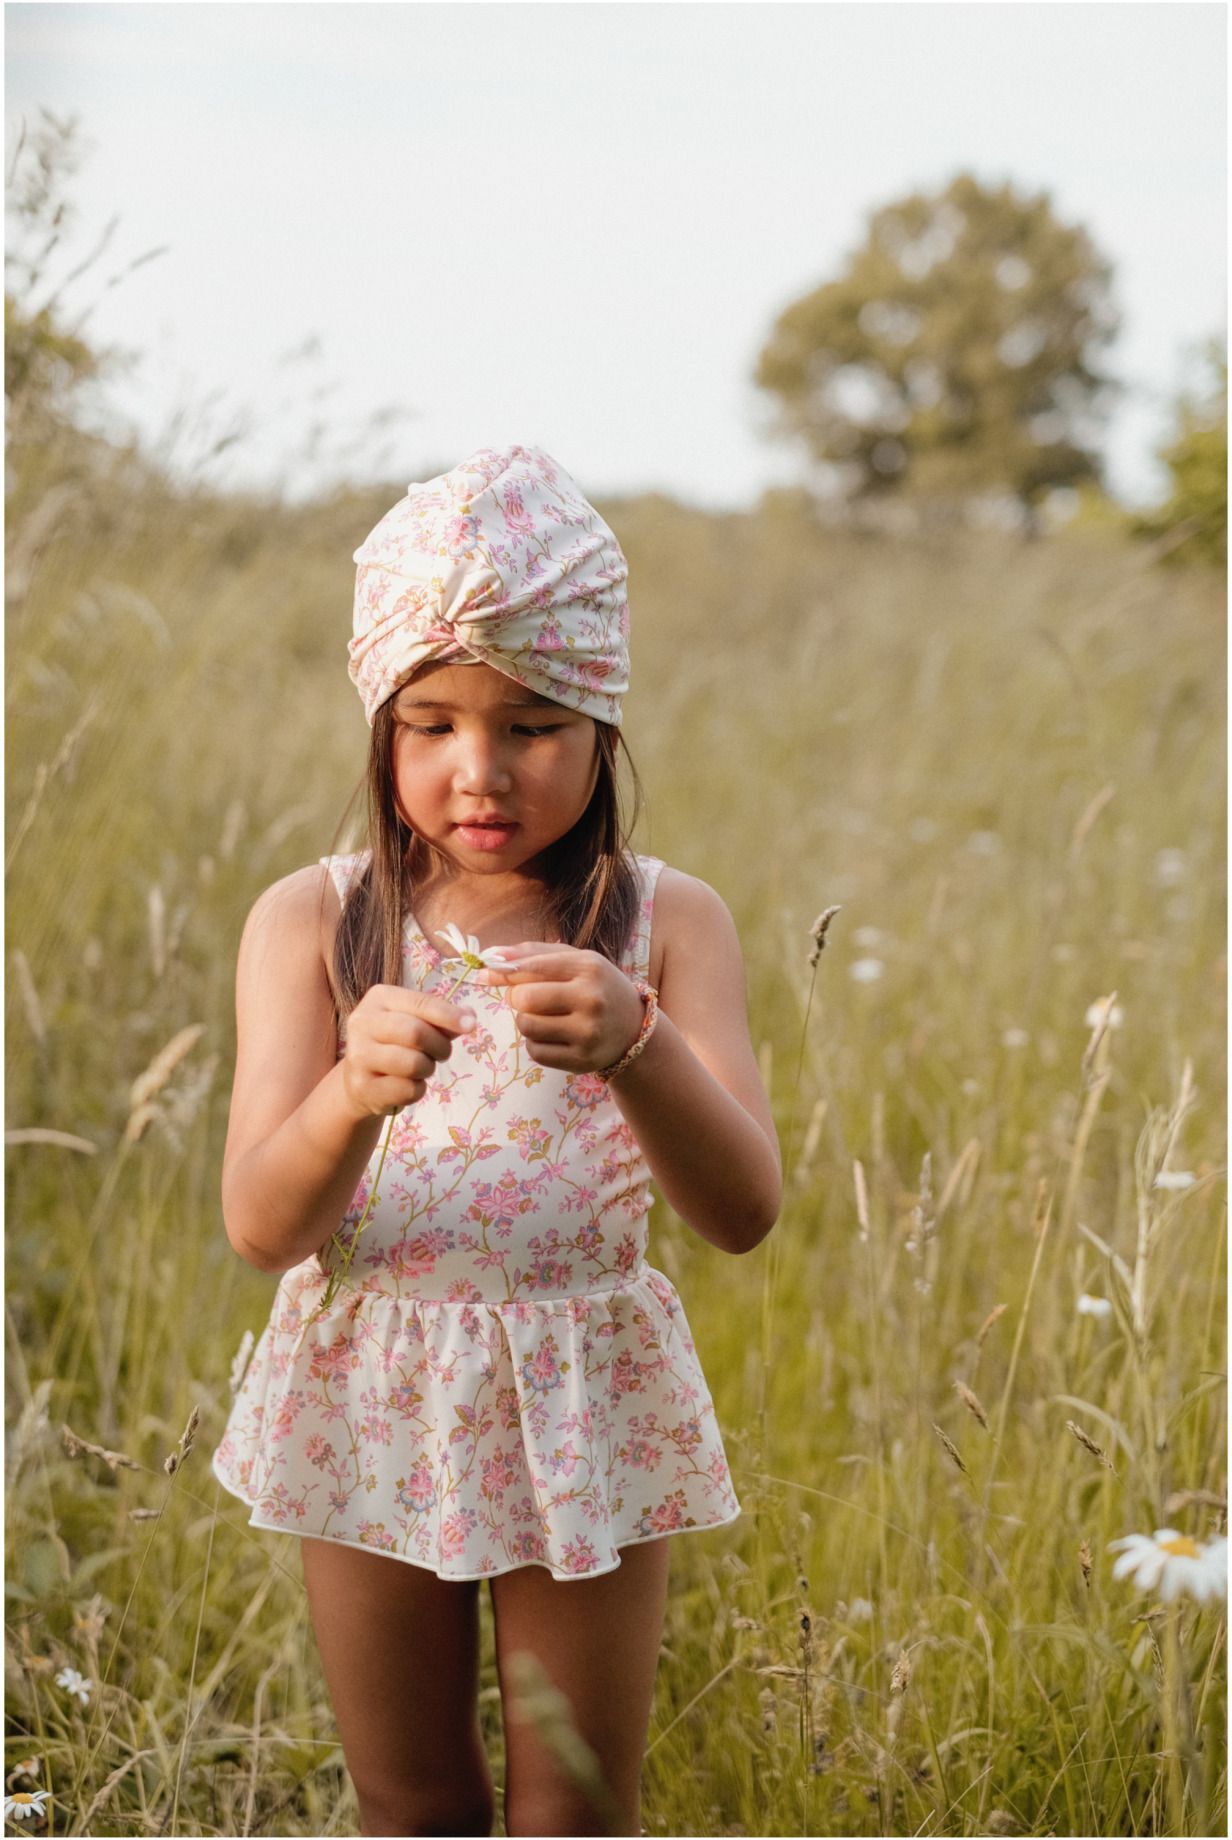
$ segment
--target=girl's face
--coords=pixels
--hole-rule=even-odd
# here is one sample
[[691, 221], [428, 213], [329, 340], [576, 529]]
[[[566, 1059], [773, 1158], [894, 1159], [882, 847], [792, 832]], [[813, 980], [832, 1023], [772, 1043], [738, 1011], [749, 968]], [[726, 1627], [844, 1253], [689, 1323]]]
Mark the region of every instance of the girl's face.
[[422, 667], [395, 695], [392, 766], [399, 812], [411, 828], [462, 871], [492, 875], [526, 870], [583, 815], [598, 777], [598, 741], [594, 719], [532, 692], [488, 665], [431, 664]]

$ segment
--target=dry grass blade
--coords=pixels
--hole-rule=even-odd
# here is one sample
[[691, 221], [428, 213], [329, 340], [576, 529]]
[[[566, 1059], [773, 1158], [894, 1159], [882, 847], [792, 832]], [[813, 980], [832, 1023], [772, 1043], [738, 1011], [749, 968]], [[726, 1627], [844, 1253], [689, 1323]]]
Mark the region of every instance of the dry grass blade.
[[1115, 1476], [1115, 1467], [1104, 1451], [1089, 1435], [1084, 1429], [1072, 1420], [1066, 1420], [1067, 1428], [1079, 1443], [1092, 1454]]
[[826, 933], [831, 920], [842, 908], [837, 905], [830, 905], [814, 921], [810, 929], [810, 934], [813, 944], [813, 949], [808, 961], [810, 969], [816, 967], [824, 947]]
[[66, 1423], [61, 1425], [62, 1440], [68, 1455], [73, 1458], [84, 1455], [96, 1456], [106, 1462], [111, 1469], [125, 1468], [142, 1471], [147, 1467], [122, 1452], [114, 1451], [80, 1438]]
[[955, 1390], [964, 1404], [985, 1430], [989, 1428], [987, 1415], [984, 1407], [973, 1391], [960, 1381], [954, 1383]]
[[967, 1468], [957, 1448], [941, 1427], [933, 1421], [932, 1427], [950, 1458], [961, 1472], [969, 1475]]
[[164, 1462], [165, 1473], [169, 1476], [173, 1475], [188, 1457], [193, 1447], [200, 1416], [200, 1407], [193, 1406], [184, 1430], [179, 1440], [176, 1450], [168, 1455]]
[[997, 1304], [988, 1314], [978, 1332], [976, 1340], [976, 1347], [977, 1353], [982, 1350], [983, 1344], [991, 1328], [1005, 1312], [1007, 1306], [1003, 1304]]
[[859, 1239], [863, 1242], [868, 1241], [870, 1228], [867, 1192], [862, 1164], [856, 1158], [853, 1162], [853, 1175], [856, 1199], [856, 1207], [859, 1226]]
[[134, 1115], [165, 1087], [175, 1069], [205, 1032], [205, 1024], [192, 1024], [178, 1031], [134, 1082], [130, 1091], [130, 1109]]
[[27, 1019], [31, 1032], [40, 1046], [46, 1045], [46, 1030], [40, 1001], [26, 954], [18, 948], [13, 954], [13, 963]]
[[609, 1835], [624, 1832], [624, 1820], [605, 1780], [596, 1755], [574, 1727], [566, 1697], [555, 1687], [534, 1655], [522, 1650], [509, 1658], [512, 1701], [516, 1715], [532, 1726], [540, 1740], [569, 1782], [590, 1801]]
[[107, 1776], [82, 1816], [79, 1829], [83, 1833], [90, 1834], [92, 1819], [104, 1805], [112, 1792], [128, 1772], [145, 1759], [153, 1758], [159, 1754], [157, 1750], [149, 1749], [136, 1752], [127, 1758]]
[[68, 1149], [89, 1155], [96, 1155], [99, 1147], [91, 1141], [75, 1135], [49, 1128], [37, 1127], [26, 1127], [5, 1131], [5, 1145], [41, 1144]]
[[1167, 1498], [1164, 1505], [1166, 1515], [1170, 1516], [1189, 1506], [1198, 1505], [1212, 1507], [1226, 1514], [1227, 1506], [1227, 1495], [1199, 1488], [1173, 1492]]

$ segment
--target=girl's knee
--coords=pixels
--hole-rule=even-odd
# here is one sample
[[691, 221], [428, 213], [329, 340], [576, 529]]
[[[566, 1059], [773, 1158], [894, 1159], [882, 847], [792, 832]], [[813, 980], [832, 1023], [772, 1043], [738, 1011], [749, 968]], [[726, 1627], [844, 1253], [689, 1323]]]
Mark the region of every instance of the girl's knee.
[[508, 1836], [595, 1836], [606, 1835], [637, 1836], [641, 1834], [640, 1803], [629, 1806], [617, 1805], [615, 1823], [589, 1799], [563, 1785], [556, 1787], [545, 1785], [506, 1795], [504, 1810], [505, 1831]]
[[366, 1793], [356, 1784], [361, 1816], [361, 1833], [365, 1836], [490, 1836], [495, 1812], [493, 1796], [490, 1785], [459, 1785], [456, 1789], [440, 1786], [373, 1795]]

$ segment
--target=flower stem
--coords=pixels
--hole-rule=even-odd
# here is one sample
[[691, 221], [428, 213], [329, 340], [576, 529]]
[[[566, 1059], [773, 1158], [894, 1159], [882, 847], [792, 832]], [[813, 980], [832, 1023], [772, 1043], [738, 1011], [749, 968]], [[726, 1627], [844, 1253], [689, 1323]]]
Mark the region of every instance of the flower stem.
[[[339, 1254], [338, 1264], [329, 1272], [325, 1289], [318, 1307], [311, 1320], [317, 1322], [333, 1301], [352, 1264], [358, 1239], [367, 1224], [378, 1193], [379, 1184], [394, 1125], [400, 1109], [390, 1114], [370, 1192], [365, 1206], [348, 1243], [344, 1243], [338, 1232], [332, 1233], [330, 1242]], [[445, 994], [445, 1001], [450, 1000], [469, 973], [470, 967], [465, 965], [462, 972]]]

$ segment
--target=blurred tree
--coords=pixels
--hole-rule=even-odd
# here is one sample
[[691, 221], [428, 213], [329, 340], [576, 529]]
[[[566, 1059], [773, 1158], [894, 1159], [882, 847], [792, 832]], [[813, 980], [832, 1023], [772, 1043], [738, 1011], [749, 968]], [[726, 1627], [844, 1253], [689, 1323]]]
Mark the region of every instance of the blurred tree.
[[1091, 446], [1117, 384], [1094, 369], [1093, 354], [1114, 337], [1120, 321], [1110, 298], [1111, 270], [1083, 229], [1058, 222], [1047, 193], [1021, 199], [1008, 184], [991, 190], [964, 172], [939, 195], [914, 194], [872, 214], [865, 243], [851, 255], [846, 272], [790, 305], [779, 317], [756, 366], [755, 383], [779, 399], [779, 431], [803, 439], [814, 458], [828, 465], [847, 504], [896, 497], [951, 513], [974, 497], [1000, 493], [1018, 507], [1021, 525], [1033, 533], [1039, 504], [1052, 488], [1101, 480], [1100, 458]]
[[1183, 392], [1177, 406], [1178, 433], [1157, 455], [1171, 473], [1171, 494], [1161, 506], [1129, 520], [1131, 535], [1157, 541], [1160, 561], [1173, 566], [1202, 562], [1226, 567], [1227, 487], [1227, 394], [1228, 368], [1226, 347], [1214, 337], [1203, 347], [1202, 360], [1208, 371], [1205, 389], [1196, 397]]

